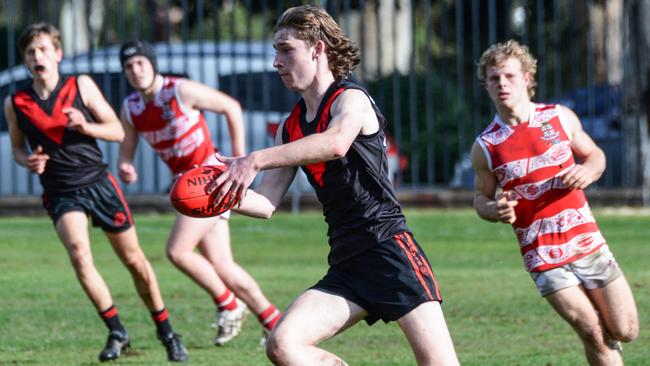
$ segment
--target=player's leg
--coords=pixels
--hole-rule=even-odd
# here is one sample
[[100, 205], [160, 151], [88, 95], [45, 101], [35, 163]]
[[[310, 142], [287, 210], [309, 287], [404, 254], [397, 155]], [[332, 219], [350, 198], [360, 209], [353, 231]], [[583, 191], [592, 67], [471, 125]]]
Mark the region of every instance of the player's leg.
[[153, 320], [157, 330], [157, 335], [166, 350], [169, 361], [178, 362], [182, 362], [188, 360], [188, 353], [181, 340], [179, 335], [173, 331], [168, 315], [154, 271], [139, 244], [135, 228], [136, 227], [132, 226], [126, 230], [117, 233], [105, 231], [105, 233], [111, 243], [114, 250], [118, 256], [130, 272], [134, 281], [138, 293], [143, 301], [149, 309]]
[[638, 335], [639, 326], [636, 305], [629, 285], [625, 277], [622, 275], [604, 287], [600, 288], [586, 290], [593, 303], [598, 311], [607, 330], [608, 336], [615, 340], [625, 342], [633, 341]]
[[459, 365], [453, 343], [444, 318], [439, 302], [435, 301], [430, 301], [420, 305], [402, 317], [397, 321], [407, 338], [414, 352], [418, 365]]
[[87, 215], [81, 211], [70, 211], [63, 214], [56, 222], [55, 228], [60, 239], [65, 246], [78, 279], [88, 297], [90, 298], [109, 331], [108, 339], [104, 348], [99, 355], [100, 362], [117, 359], [130, 345], [130, 339], [122, 323], [107, 286], [104, 280], [95, 268], [90, 247]]
[[176, 267], [187, 275], [196, 283], [209, 293], [214, 299], [227, 290], [226, 286], [216, 273], [211, 263], [203, 256], [194, 250], [202, 239], [209, 232], [218, 218], [209, 218], [197, 219], [185, 216], [180, 214], [176, 214], [176, 219], [169, 237], [167, 244], [167, 255], [169, 259]]
[[208, 292], [217, 306], [217, 334], [214, 340], [215, 345], [221, 346], [231, 340], [239, 334], [244, 320], [248, 312], [245, 304], [238, 300], [222, 280], [213, 266], [206, 257], [194, 251], [201, 241], [210, 233], [216, 222], [222, 220], [218, 218], [197, 219], [178, 214], [168, 241], [167, 252], [172, 263]]
[[582, 341], [587, 359], [590, 365], [623, 365], [620, 353], [610, 347], [607, 341], [607, 334], [596, 309], [581, 286], [572, 286], [560, 290], [550, 294], [545, 297], [558, 314], [568, 322], [574, 329]]
[[148, 308], [152, 311], [160, 310], [164, 308], [164, 304], [155, 273], [140, 246], [136, 232], [135, 227], [132, 226], [126, 230], [117, 233], [105, 231], [105, 234], [109, 240], [115, 252], [123, 263], [131, 273], [136, 288], [141, 298]]
[[267, 355], [272, 362], [277, 365], [347, 365], [344, 361], [337, 356], [317, 346], [321, 342], [330, 338], [350, 327], [365, 317], [367, 313], [364, 309], [340, 296], [327, 293], [318, 290], [310, 289], [299, 296], [289, 307], [271, 334], [267, 344]]
[[238, 298], [242, 299], [255, 314], [265, 330], [265, 335], [272, 330], [279, 319], [281, 314], [279, 310], [266, 298], [259, 285], [247, 271], [234, 261], [231, 249], [229, 223], [227, 219], [218, 219], [212, 229], [203, 239], [199, 245], [199, 249], [212, 265], [219, 275], [229, 288], [233, 290]]
[[93, 220], [93, 225], [101, 227], [117, 255], [130, 272], [139, 295], [150, 311], [152, 319], [156, 327], [158, 337], [166, 350], [169, 361], [179, 362], [188, 360], [187, 352], [178, 334], [173, 331], [154, 270], [145, 255], [140, 245], [130, 212], [129, 208], [116, 181], [112, 175], [107, 174], [105, 178], [92, 187], [87, 188], [86, 200], [90, 200], [86, 204]]
[[616, 341], [628, 342], [634, 340], [638, 334], [638, 318], [636, 306], [632, 292], [612, 253], [607, 246], [603, 246], [599, 251], [586, 257], [580, 259], [572, 264], [573, 271], [581, 280], [588, 296], [596, 308], [611, 340]]
[[56, 222], [55, 229], [69, 256], [70, 260], [80, 284], [91, 301], [99, 312], [107, 309], [113, 305], [113, 301], [108, 288], [104, 280], [96, 269], [91, 252], [88, 229], [88, 220], [86, 214], [80, 211], [70, 211], [63, 214]]
[[259, 286], [252, 276], [234, 261], [231, 248], [229, 224], [227, 219], [218, 218], [210, 230], [202, 239], [199, 245], [199, 250], [203, 255], [211, 264], [225, 284], [256, 313], [260, 313], [267, 308], [270, 304], [262, 292]]

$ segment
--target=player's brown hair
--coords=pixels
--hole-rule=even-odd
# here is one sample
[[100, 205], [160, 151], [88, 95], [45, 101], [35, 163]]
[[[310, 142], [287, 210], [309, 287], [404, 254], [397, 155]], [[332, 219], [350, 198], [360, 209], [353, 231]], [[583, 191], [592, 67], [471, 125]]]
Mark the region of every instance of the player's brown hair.
[[358, 48], [343, 32], [340, 27], [328, 13], [320, 7], [309, 5], [288, 8], [277, 20], [274, 30], [276, 32], [283, 28], [291, 28], [296, 30], [296, 37], [307, 42], [312, 46], [319, 40], [323, 41], [326, 46], [326, 51], [330, 69], [336, 79], [341, 79], [349, 77], [353, 69], [359, 64], [360, 60]]
[[536, 82], [535, 77], [537, 69], [537, 60], [531, 54], [527, 46], [519, 44], [516, 40], [510, 40], [506, 42], [494, 44], [483, 53], [480, 59], [478, 66], [477, 75], [482, 84], [485, 85], [487, 80], [487, 69], [500, 64], [512, 57], [518, 59], [521, 64], [522, 72], [530, 74], [530, 82], [528, 86], [528, 93], [530, 98], [533, 98], [535, 94]]
[[33, 39], [38, 36], [42, 34], [48, 34], [51, 38], [53, 44], [56, 50], [60, 50], [62, 46], [60, 33], [59, 29], [49, 23], [41, 22], [39, 23], [35, 23], [29, 26], [23, 31], [19, 37], [18, 42], [18, 46], [21, 56], [25, 57], [24, 56], [25, 49]]

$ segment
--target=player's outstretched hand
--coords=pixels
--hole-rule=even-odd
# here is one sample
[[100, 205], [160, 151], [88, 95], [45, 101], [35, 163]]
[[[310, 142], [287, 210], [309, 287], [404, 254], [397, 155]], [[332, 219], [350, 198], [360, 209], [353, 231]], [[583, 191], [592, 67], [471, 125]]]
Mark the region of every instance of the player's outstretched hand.
[[593, 181], [593, 174], [584, 165], [580, 164], [576, 164], [569, 169], [566, 173], [561, 176], [562, 183], [569, 189], [584, 189], [590, 185]]
[[38, 145], [33, 151], [32, 154], [29, 155], [27, 159], [27, 166], [30, 171], [39, 175], [44, 172], [47, 161], [50, 158], [48, 154], [44, 153], [42, 146]]
[[511, 224], [515, 222], [517, 217], [514, 208], [518, 203], [516, 197], [516, 193], [512, 191], [503, 191], [499, 196], [496, 201], [497, 218], [501, 222]]
[[216, 202], [222, 202], [223, 198], [229, 195], [231, 200], [238, 202], [243, 198], [247, 189], [252, 183], [258, 171], [254, 166], [250, 155], [239, 157], [226, 157], [216, 154], [216, 159], [228, 167], [218, 178], [213, 181], [209, 189], [211, 192], [216, 190], [214, 198]]

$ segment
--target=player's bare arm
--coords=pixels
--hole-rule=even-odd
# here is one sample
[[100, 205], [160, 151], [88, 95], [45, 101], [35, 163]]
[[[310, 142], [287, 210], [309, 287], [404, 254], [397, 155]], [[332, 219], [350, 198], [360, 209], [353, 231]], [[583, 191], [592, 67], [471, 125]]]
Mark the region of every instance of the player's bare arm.
[[185, 105], [190, 107], [195, 110], [206, 110], [225, 115], [228, 126], [232, 147], [232, 154], [237, 157], [245, 155], [245, 144], [244, 125], [242, 109], [240, 104], [237, 100], [226, 94], [200, 83], [186, 79], [178, 86], [181, 99]]
[[49, 155], [45, 153], [40, 145], [32, 152], [28, 151], [25, 140], [25, 136], [22, 131], [18, 128], [15, 114], [10, 95], [5, 99], [4, 108], [5, 116], [7, 121], [12, 147], [12, 151], [15, 161], [20, 165], [26, 167], [32, 172], [39, 175], [44, 172], [46, 164], [49, 159]]
[[489, 169], [486, 157], [478, 143], [474, 143], [471, 152], [471, 158], [475, 173], [475, 193], [473, 203], [475, 209], [479, 216], [487, 221], [496, 222], [501, 222], [510, 224], [516, 221], [516, 215], [513, 207], [517, 205], [517, 201], [513, 192], [500, 192], [497, 198], [497, 181], [495, 176]]
[[84, 104], [95, 118], [95, 123], [88, 123], [81, 112], [75, 108], [67, 108], [62, 111], [68, 116], [68, 127], [76, 130], [83, 134], [96, 138], [108, 141], [115, 141], [120, 142], [124, 137], [124, 132], [117, 116], [93, 80], [87, 75], [79, 75], [77, 79], [78, 88]]
[[298, 166], [337, 159], [345, 155], [355, 139], [360, 133], [369, 134], [378, 131], [378, 123], [370, 102], [365, 94], [358, 90], [345, 90], [333, 104], [331, 109], [332, 119], [328, 128], [322, 133], [314, 134], [290, 143], [277, 145], [269, 148], [253, 152], [245, 157], [234, 159], [222, 159], [230, 168], [215, 181], [215, 186], [220, 187], [220, 191], [217, 195], [217, 202], [230, 191], [240, 195], [252, 182], [258, 171], [281, 167]]
[[[272, 216], [289, 187], [295, 176], [298, 168], [296, 167], [283, 167], [269, 170], [264, 172], [260, 183], [256, 190], [247, 189], [242, 199], [233, 210], [241, 214], [252, 217], [268, 219]], [[283, 119], [276, 133], [275, 142], [276, 145], [282, 144], [282, 135], [283, 125], [287, 121]]]
[[255, 190], [248, 189], [245, 195], [241, 201], [233, 210], [241, 214], [253, 217], [267, 219], [272, 216], [289, 187], [294, 178], [297, 171], [297, 167], [283, 167], [264, 171], [261, 182]]
[[139, 140], [137, 132], [133, 126], [128, 120], [128, 115], [123, 105], [120, 112], [120, 119], [125, 135], [123, 140], [120, 144], [118, 166], [118, 171], [120, 179], [127, 184], [131, 184], [136, 182], [138, 178], [136, 169], [133, 163], [133, 161]]
[[606, 163], [606, 159], [604, 153], [584, 130], [578, 116], [570, 109], [560, 105], [560, 111], [565, 127], [571, 138], [571, 148], [575, 155], [582, 162], [576, 164], [562, 176], [562, 180], [565, 185], [572, 189], [585, 189], [592, 183], [600, 178], [605, 169]]

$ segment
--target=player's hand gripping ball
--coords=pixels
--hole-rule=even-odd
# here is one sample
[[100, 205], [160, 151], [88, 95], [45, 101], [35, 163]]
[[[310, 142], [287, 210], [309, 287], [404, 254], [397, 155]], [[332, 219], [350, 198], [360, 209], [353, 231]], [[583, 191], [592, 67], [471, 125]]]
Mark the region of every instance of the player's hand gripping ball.
[[239, 197], [231, 197], [231, 195], [226, 195], [219, 204], [215, 205], [214, 198], [218, 189], [215, 189], [212, 193], [208, 192], [211, 182], [228, 168], [225, 166], [203, 166], [192, 168], [179, 177], [171, 188], [170, 199], [173, 205], [178, 212], [187, 216], [201, 218], [217, 216], [232, 208], [238, 203]]

